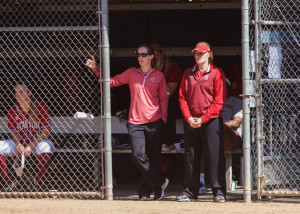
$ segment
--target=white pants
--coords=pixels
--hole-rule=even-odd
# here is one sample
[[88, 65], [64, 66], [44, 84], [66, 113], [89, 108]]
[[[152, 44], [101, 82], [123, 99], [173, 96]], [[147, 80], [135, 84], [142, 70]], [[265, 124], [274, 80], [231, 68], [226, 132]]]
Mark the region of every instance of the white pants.
[[[2, 155], [6, 157], [13, 157], [17, 155], [17, 149], [13, 141], [11, 140], [4, 140], [0, 141], [0, 155]], [[32, 153], [37, 156], [41, 155], [43, 153], [52, 153], [55, 149], [52, 141], [48, 140], [42, 140], [32, 149]]]

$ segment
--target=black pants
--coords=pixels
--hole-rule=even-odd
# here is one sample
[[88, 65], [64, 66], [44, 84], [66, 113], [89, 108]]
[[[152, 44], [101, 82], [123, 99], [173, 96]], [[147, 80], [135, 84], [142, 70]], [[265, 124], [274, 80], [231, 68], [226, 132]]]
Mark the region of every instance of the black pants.
[[157, 191], [161, 186], [163, 182], [163, 178], [161, 178], [158, 172], [158, 168], [161, 151], [162, 140], [164, 129], [164, 124], [162, 119], [151, 123], [141, 124], [127, 124], [129, 134], [129, 138], [132, 148], [133, 157], [132, 158], [134, 162], [142, 174], [142, 178], [138, 193], [140, 195], [150, 195], [152, 191]]
[[184, 120], [184, 135], [185, 157], [185, 164], [184, 191], [181, 193], [192, 198], [197, 198], [200, 185], [200, 165], [202, 150], [203, 148], [207, 159], [208, 172], [208, 176], [211, 184], [212, 191], [214, 196], [219, 195], [226, 195], [225, 161], [224, 156], [223, 128], [223, 118], [215, 118], [204, 124], [199, 128], [193, 128]]

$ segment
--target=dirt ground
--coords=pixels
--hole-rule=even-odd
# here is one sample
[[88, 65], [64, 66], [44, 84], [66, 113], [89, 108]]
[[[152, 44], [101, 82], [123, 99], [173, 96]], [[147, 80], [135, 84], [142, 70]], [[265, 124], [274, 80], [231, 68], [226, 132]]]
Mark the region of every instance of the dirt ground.
[[193, 213], [223, 213], [262, 213], [266, 214], [281, 213], [300, 213], [300, 197], [284, 197], [286, 198], [273, 197], [270, 201], [260, 200], [253, 200], [252, 203], [243, 203], [243, 198], [242, 189], [228, 193], [226, 203], [214, 203], [211, 192], [200, 196], [198, 202], [176, 202], [175, 198], [180, 192], [181, 187], [178, 185], [171, 184], [166, 191], [166, 197], [161, 201], [155, 201], [143, 202], [138, 200], [138, 196], [136, 194], [137, 184], [119, 184], [114, 190], [114, 201], [109, 201], [101, 199], [65, 199], [61, 198], [41, 199], [24, 199], [20, 198], [16, 199], [0, 199], [0, 213], [7, 214], [37, 214], [46, 214], [61, 213], [65, 214], [82, 213], [86, 213], [90, 214], [97, 213], [116, 213], [147, 214], [170, 213], [174, 214]]

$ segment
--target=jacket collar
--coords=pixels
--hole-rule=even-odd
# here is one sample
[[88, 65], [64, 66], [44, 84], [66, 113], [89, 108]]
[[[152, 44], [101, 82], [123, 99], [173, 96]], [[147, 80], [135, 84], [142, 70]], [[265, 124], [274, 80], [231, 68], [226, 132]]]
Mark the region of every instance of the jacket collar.
[[[210, 63], [208, 66], [208, 67], [205, 73], [209, 73], [211, 69], [212, 64]], [[195, 73], [196, 73], [197, 69], [197, 64], [193, 67], [192, 72]]]

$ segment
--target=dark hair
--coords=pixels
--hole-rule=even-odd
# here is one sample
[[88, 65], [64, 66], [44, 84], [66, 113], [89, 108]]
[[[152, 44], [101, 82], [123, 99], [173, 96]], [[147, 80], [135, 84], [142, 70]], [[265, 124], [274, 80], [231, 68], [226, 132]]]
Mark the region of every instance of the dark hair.
[[152, 45], [148, 43], [144, 43], [138, 47], [138, 49], [142, 47], [146, 48], [149, 55], [153, 55], [154, 56], [152, 60], [151, 61], [151, 67], [153, 68], [157, 67], [156, 66], [157, 61], [154, 53], [154, 49]]
[[165, 74], [168, 70], [169, 66], [170, 62], [169, 64], [169, 59], [166, 53], [165, 54], [165, 50], [158, 44], [151, 44], [154, 50], [154, 51], [158, 51], [163, 57], [162, 61], [164, 62], [161, 63], [162, 67], [160, 68], [157, 67], [156, 69], [160, 71], [162, 71], [164, 67], [164, 70]]

